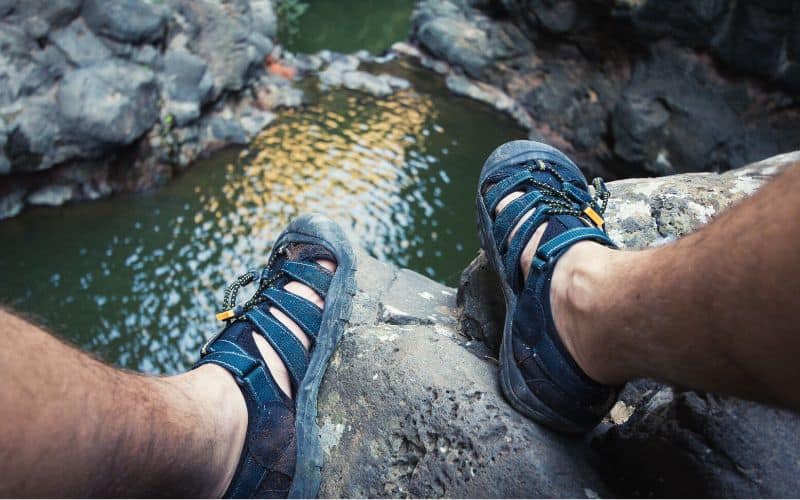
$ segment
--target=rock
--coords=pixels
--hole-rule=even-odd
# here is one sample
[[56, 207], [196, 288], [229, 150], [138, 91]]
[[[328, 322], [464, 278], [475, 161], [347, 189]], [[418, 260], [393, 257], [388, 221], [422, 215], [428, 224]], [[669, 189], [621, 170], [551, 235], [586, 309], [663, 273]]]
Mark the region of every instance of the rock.
[[485, 33], [465, 21], [451, 18], [437, 18], [420, 26], [417, 32], [419, 40], [433, 55], [451, 62], [463, 68], [466, 73], [475, 77], [480, 76], [484, 68], [491, 60], [491, 54], [488, 48], [489, 42]]
[[[658, 497], [786, 497], [800, 490], [800, 418], [796, 414], [733, 398], [676, 389], [650, 381], [634, 381], [627, 385], [621, 396], [622, 403], [609, 420], [596, 428], [588, 440], [598, 456], [598, 469], [615, 496]], [[764, 182], [800, 161], [800, 151], [778, 156], [722, 174], [688, 174], [649, 179], [630, 179], [607, 184], [612, 194], [606, 216], [610, 236], [623, 248], [638, 249], [661, 244], [687, 234], [707, 223], [721, 211], [756, 191]], [[459, 323], [467, 336], [482, 340], [496, 352], [502, 332], [503, 305], [499, 303], [495, 278], [482, 254], [462, 274], [457, 304], [460, 309]]]
[[622, 396], [633, 412], [627, 420], [600, 433], [593, 439], [593, 448], [606, 459], [601, 462], [601, 470], [610, 487], [622, 496], [697, 497], [792, 497], [800, 489], [798, 454], [800, 447], [800, 418], [794, 413], [736, 399], [695, 392], [681, 392], [646, 381], [628, 384]]
[[166, 24], [166, 20], [163, 12], [153, 4], [143, 0], [86, 0], [83, 7], [82, 15], [87, 25], [97, 34], [120, 42], [136, 44], [144, 42], [155, 42], [163, 38]]
[[323, 89], [335, 87], [344, 87], [348, 89], [367, 93], [376, 96], [388, 96], [396, 91], [408, 88], [410, 84], [407, 80], [386, 74], [374, 75], [368, 72], [358, 70], [360, 62], [357, 56], [348, 56], [335, 57], [326, 68], [318, 73], [320, 85]]
[[520, 497], [585, 496], [585, 488], [606, 496], [606, 488], [591, 466], [588, 449], [578, 440], [551, 432], [533, 424], [512, 409], [501, 396], [496, 379], [496, 366], [486, 348], [457, 334], [454, 291], [408, 270], [400, 270], [372, 259], [362, 252], [359, 260], [353, 311], [349, 326], [331, 362], [320, 391], [318, 416], [324, 460], [320, 497]]
[[29, 27], [33, 25], [40, 25], [34, 31], [43, 37], [50, 29], [60, 27], [69, 24], [80, 12], [83, 0], [27, 0], [23, 2], [11, 1], [3, 6], [4, 2], [0, 2], [0, 17], [7, 16], [12, 23]]
[[49, 37], [53, 44], [61, 50], [67, 57], [71, 63], [77, 66], [85, 66], [102, 61], [111, 57], [111, 51], [88, 29], [83, 20], [79, 18], [74, 21], [66, 27], [56, 30], [50, 33]]
[[169, 50], [164, 57], [164, 70], [160, 75], [164, 97], [167, 101], [165, 108], [166, 113], [174, 116], [175, 122], [179, 127], [199, 118], [201, 106], [207, 103], [211, 98], [213, 82], [204, 60], [193, 54], [184, 50]]
[[29, 194], [27, 198], [27, 202], [32, 205], [59, 206], [72, 199], [74, 195], [74, 190], [72, 186], [58, 185], [53, 185], [41, 188]]
[[58, 118], [60, 113], [55, 101], [56, 90], [54, 89], [44, 95], [26, 99], [24, 112], [18, 113], [8, 127], [8, 137], [5, 150], [11, 165], [12, 172], [28, 172], [45, 169], [65, 160], [79, 151], [65, 136], [63, 132], [61, 122]]
[[268, 111], [262, 111], [258, 109], [249, 109], [239, 117], [239, 123], [245, 134], [248, 140], [252, 139], [276, 118], [276, 114]]
[[19, 27], [0, 23], [0, 87], [0, 107], [19, 105], [19, 101], [26, 97], [46, 92], [63, 74], [67, 67], [66, 60], [59, 50], [53, 47], [40, 48], [34, 40], [29, 38]]
[[504, 0], [497, 2], [462, 0], [417, 0], [412, 18], [412, 39], [424, 50], [418, 55], [400, 44], [398, 51], [418, 57], [422, 64], [447, 75], [448, 86], [456, 92], [484, 101], [506, 111], [529, 130], [529, 137], [556, 145], [578, 160], [591, 176], [617, 178], [633, 175], [725, 170], [799, 147], [800, 113], [794, 85], [800, 85], [800, 35], [786, 27], [800, 22], [800, 12], [791, 0], [729, 2], [720, 0], [706, 2], [655, 0], [584, 2], [573, 0]]
[[637, 34], [647, 39], [656, 39], [664, 37], [671, 37], [691, 47], [701, 49], [708, 48], [712, 39], [718, 31], [723, 21], [723, 17], [728, 11], [731, 2], [720, 0], [697, 2], [690, 0], [649, 0], [641, 2], [621, 2], [615, 14], [628, 17], [631, 25]]
[[69, 73], [60, 84], [57, 99], [60, 113], [67, 129], [73, 137], [96, 144], [101, 148], [105, 148], [130, 144], [153, 126], [159, 115], [158, 101], [159, 95], [154, 73], [148, 69], [122, 61], [110, 60]]
[[218, 116], [214, 116], [210, 121], [208, 128], [209, 135], [212, 141], [224, 144], [246, 145], [248, 141], [246, 133], [240, 124], [235, 121]]
[[466, 96], [479, 101], [484, 102], [492, 106], [497, 110], [507, 112], [524, 128], [531, 128], [534, 123], [532, 119], [525, 109], [516, 101], [495, 87], [479, 82], [473, 81], [462, 75], [451, 73], [447, 75], [445, 82], [448, 89], [457, 94]]
[[[145, 189], [163, 181], [204, 153], [231, 143], [241, 144], [273, 119], [273, 108], [300, 106], [304, 95], [291, 82], [264, 72], [264, 57], [275, 50], [276, 17], [270, 0], [84, 0], [33, 0], [22, 2], [0, 1], [0, 173], [12, 184], [25, 185], [25, 191], [52, 202], [67, 198], [54, 195], [62, 186], [73, 186], [73, 200], [92, 199], [110, 194], [112, 190]], [[402, 88], [406, 83], [385, 75], [369, 82], [372, 87]], [[16, 214], [22, 197], [14, 193], [6, 195], [8, 206], [0, 215]], [[97, 169], [97, 175], [87, 174], [83, 180], [65, 180], [60, 177], [64, 172]], [[120, 161], [123, 154], [126, 158], [112, 181], [107, 174], [108, 164]], [[36, 190], [58, 186], [46, 196]]]
[[782, 67], [786, 64], [787, 48], [791, 47], [795, 57], [799, 47], [794, 34], [800, 15], [796, 5], [790, 1], [757, 2], [750, 0], [734, 3], [719, 34], [713, 41], [715, 52], [723, 61], [736, 68], [773, 78], [779, 77]]
[[0, 220], [7, 218], [13, 217], [20, 213], [23, 209], [26, 190], [18, 186], [5, 186], [0, 192]]
[[252, 25], [255, 32], [268, 39], [274, 39], [277, 32], [277, 18], [270, 0], [251, 0], [250, 5], [252, 20]]
[[0, 175], [4, 175], [10, 173], [11, 169], [10, 163], [6, 156], [5, 151], [5, 147], [7, 140], [7, 131], [5, 122], [0, 116]]
[[251, 29], [249, 3], [225, 3], [208, 0], [172, 0], [171, 4], [176, 14], [183, 18], [189, 45], [194, 53], [206, 61], [214, 82], [212, 99], [217, 99], [224, 91], [240, 91], [245, 85], [248, 75], [255, 66], [262, 63], [263, 54], [250, 42]]

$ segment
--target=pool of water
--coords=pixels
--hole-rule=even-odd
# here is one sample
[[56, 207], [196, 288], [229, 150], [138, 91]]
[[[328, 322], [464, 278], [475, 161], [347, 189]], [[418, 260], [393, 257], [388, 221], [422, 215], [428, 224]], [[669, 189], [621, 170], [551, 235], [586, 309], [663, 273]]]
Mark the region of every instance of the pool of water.
[[450, 285], [477, 251], [474, 209], [474, 188], [483, 159], [501, 142], [525, 136], [509, 119], [481, 104], [449, 94], [439, 76], [399, 61], [384, 69], [412, 81], [413, 88], [382, 100], [346, 91], [318, 92], [309, 84], [309, 106], [284, 113], [246, 149], [226, 151], [196, 165], [158, 191], [57, 208], [31, 210], [14, 219], [0, 222], [0, 302], [34, 316], [62, 337], [118, 365], [154, 373], [169, 373], [187, 368], [196, 357], [201, 342], [220, 326], [212, 317], [220, 306], [224, 284], [249, 269], [263, 264], [275, 236], [294, 215], [311, 211], [324, 212], [349, 229], [354, 241], [381, 259], [414, 269]]
[[413, 8], [414, 0], [306, 0], [309, 9], [293, 23], [298, 34], [292, 36], [286, 28], [281, 30], [286, 47], [293, 52], [310, 53], [326, 49], [338, 52], [349, 53], [364, 49], [374, 54], [379, 54], [389, 48], [392, 43], [407, 39], [410, 26], [410, 16]]

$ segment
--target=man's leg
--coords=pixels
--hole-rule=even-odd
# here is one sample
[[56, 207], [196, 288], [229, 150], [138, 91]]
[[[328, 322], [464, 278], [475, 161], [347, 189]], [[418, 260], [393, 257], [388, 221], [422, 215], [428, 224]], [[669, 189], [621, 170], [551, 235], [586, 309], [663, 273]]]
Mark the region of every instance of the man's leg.
[[[800, 196], [800, 166], [795, 166], [762, 188], [753, 197], [732, 208], [704, 228], [672, 244], [642, 251], [615, 251], [589, 241], [576, 244], [557, 263], [552, 281], [551, 302], [556, 326], [568, 350], [586, 373], [602, 383], [616, 384], [642, 376], [699, 389], [727, 393], [800, 410], [800, 393], [794, 385], [800, 378]], [[520, 264], [527, 273], [543, 227], [529, 241]]]
[[[199, 496], [221, 494], [234, 473], [246, 429], [246, 412], [240, 391], [231, 378], [214, 366], [179, 376], [164, 378], [148, 377], [112, 368], [66, 345], [35, 326], [4, 311], [0, 311], [0, 339], [5, 347], [0, 350], [0, 419], [0, 496], [123, 496], [136, 497], [159, 496]], [[245, 419], [235, 413], [245, 411]]]
[[[112, 368], [61, 342], [36, 326], [0, 309], [0, 441], [0, 497], [152, 497], [220, 497], [226, 490], [238, 466], [247, 428], [247, 409], [240, 389], [227, 371], [215, 365], [205, 365], [184, 374], [170, 377], [152, 377]], [[289, 375], [277, 354], [262, 336], [254, 335], [256, 343], [278, 385], [291, 397]], [[312, 301], [320, 308], [324, 307], [324, 300], [308, 286], [290, 281], [284, 289]], [[310, 341], [298, 325], [279, 310], [270, 307], [270, 312], [308, 347]], [[337, 267], [332, 261], [318, 260], [319, 264], [332, 271]]]

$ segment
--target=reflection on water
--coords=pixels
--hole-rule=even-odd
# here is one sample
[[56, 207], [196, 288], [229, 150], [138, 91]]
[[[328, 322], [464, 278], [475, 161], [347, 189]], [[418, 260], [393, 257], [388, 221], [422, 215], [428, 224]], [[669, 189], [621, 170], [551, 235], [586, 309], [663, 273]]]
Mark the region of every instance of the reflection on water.
[[0, 302], [37, 316], [61, 336], [119, 365], [157, 373], [174, 372], [190, 366], [202, 341], [220, 325], [214, 320], [225, 284], [244, 271], [263, 264], [273, 239], [291, 217], [310, 210], [325, 213], [350, 229], [354, 240], [379, 258], [415, 269], [452, 285], [477, 248], [474, 218], [474, 185], [483, 159], [499, 143], [522, 136], [509, 120], [478, 104], [448, 95], [437, 77], [398, 66], [395, 71], [412, 80], [415, 88], [382, 100], [344, 91], [310, 95], [312, 103], [303, 109], [285, 113], [244, 151], [227, 151], [199, 164], [157, 192], [53, 209], [32, 210], [0, 225]]
[[435, 158], [425, 153], [428, 135], [445, 133], [441, 126], [425, 127], [437, 118], [430, 97], [405, 90], [384, 101], [351, 94], [327, 94], [319, 104], [285, 114], [279, 123], [265, 130], [242, 155], [240, 162], [228, 166], [228, 180], [219, 193], [198, 197], [206, 209], [195, 216], [194, 223], [202, 225], [206, 219], [230, 242], [223, 247], [223, 261], [234, 265], [243, 256], [264, 254], [274, 236], [293, 216], [310, 211], [319, 211], [352, 228], [356, 241], [378, 257], [404, 263], [403, 255], [411, 244], [408, 239], [409, 227], [413, 225], [412, 204], [429, 214], [439, 199], [426, 197], [418, 183]]

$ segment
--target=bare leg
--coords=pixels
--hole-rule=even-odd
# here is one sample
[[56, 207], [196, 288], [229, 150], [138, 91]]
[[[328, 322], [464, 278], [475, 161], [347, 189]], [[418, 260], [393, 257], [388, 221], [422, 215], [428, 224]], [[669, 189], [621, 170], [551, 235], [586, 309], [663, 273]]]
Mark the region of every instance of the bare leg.
[[[0, 310], [0, 399], [0, 496], [148, 497], [153, 496], [219, 497], [224, 493], [235, 472], [243, 446], [247, 425], [247, 411], [241, 392], [232, 377], [220, 367], [208, 365], [174, 377], [150, 377], [112, 368], [62, 343], [39, 328], [7, 312]], [[288, 374], [274, 351], [259, 335], [256, 340], [276, 381], [287, 393], [290, 385]], [[286, 285], [286, 290], [311, 299], [322, 307], [322, 299], [306, 285], [295, 282]], [[277, 316], [308, 346], [308, 340], [295, 323], [276, 311]], [[319, 263], [332, 270], [336, 266], [327, 260]]]
[[[800, 256], [800, 167], [794, 167], [704, 228], [672, 244], [643, 251], [614, 251], [592, 242], [579, 242], [559, 260], [553, 277], [551, 295], [554, 319], [566, 347], [586, 373], [600, 382], [615, 384], [642, 376], [699, 389], [727, 393], [800, 410], [800, 391], [793, 385], [800, 377]], [[543, 228], [539, 229], [524, 251], [520, 265], [527, 272]]]

